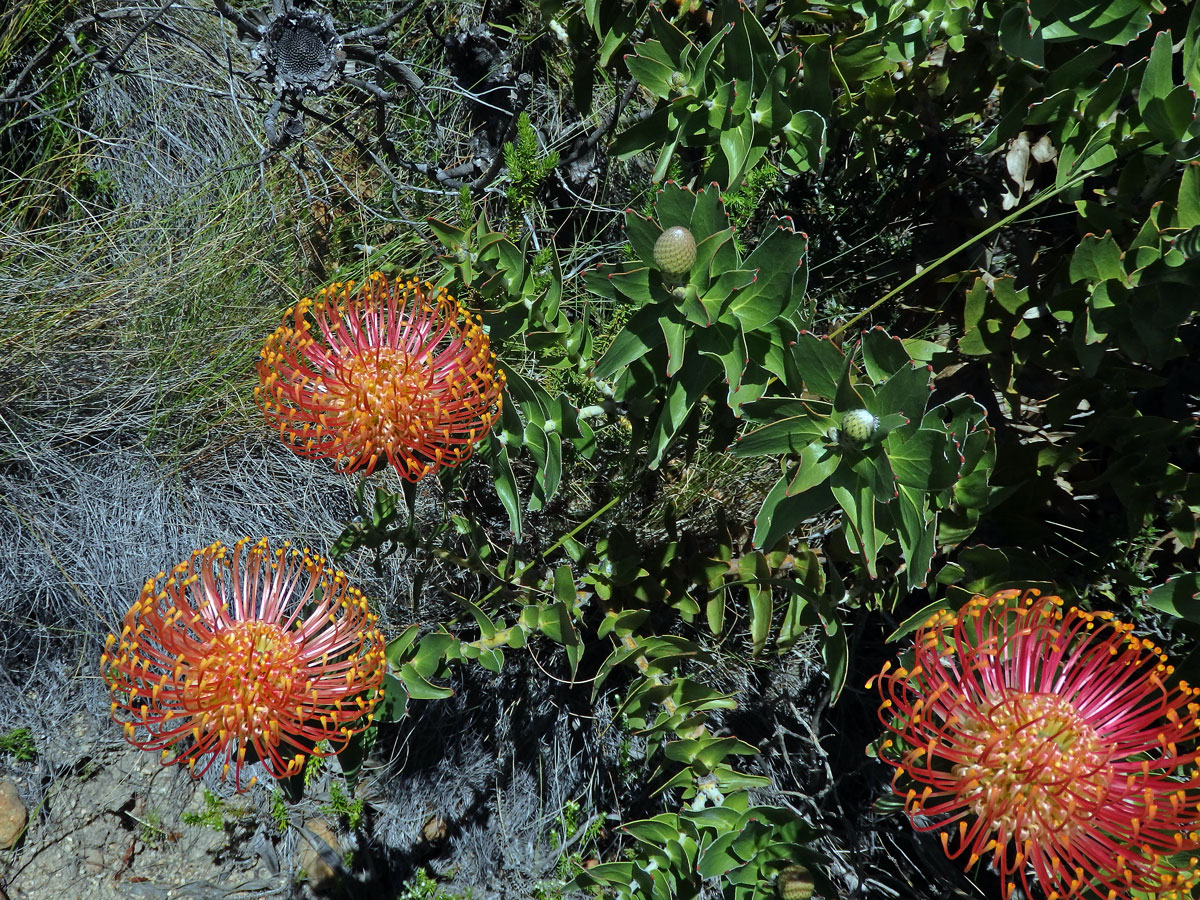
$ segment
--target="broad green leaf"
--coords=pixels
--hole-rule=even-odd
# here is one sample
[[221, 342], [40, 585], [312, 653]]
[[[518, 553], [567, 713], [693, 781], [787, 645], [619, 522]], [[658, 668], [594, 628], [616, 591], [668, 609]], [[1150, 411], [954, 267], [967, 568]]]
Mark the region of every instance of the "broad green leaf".
[[1187, 573], [1175, 577], [1151, 589], [1146, 597], [1146, 602], [1151, 606], [1174, 616], [1193, 622], [1200, 623], [1200, 573]]
[[733, 450], [734, 456], [741, 457], [763, 455], [772, 455], [800, 452], [814, 442], [823, 440], [830, 425], [828, 418], [817, 418], [806, 412], [804, 416], [786, 418], [750, 431], [738, 438]]
[[1184, 29], [1183, 54], [1183, 73], [1185, 81], [1195, 93], [1200, 94], [1200, 4], [1193, 4], [1191, 13], [1188, 23]]
[[804, 390], [828, 399], [833, 399], [837, 392], [837, 387], [850, 364], [849, 358], [827, 338], [822, 338], [803, 330], [797, 337], [795, 345], [791, 348], [794, 361], [803, 381]]
[[952, 605], [943, 597], [932, 602], [910, 616], [899, 625], [895, 631], [886, 638], [887, 643], [894, 643], [915, 631], [928, 621], [937, 611], [953, 609]]
[[911, 420], [919, 419], [924, 413], [931, 394], [932, 382], [932, 367], [926, 364], [906, 364], [900, 368], [881, 386], [877, 387], [874, 404], [870, 407], [877, 416], [901, 415]]
[[692, 222], [697, 200], [696, 194], [673, 181], [667, 181], [655, 195], [655, 215], [662, 230], [677, 225], [688, 226], [692, 231], [698, 243], [711, 232], [697, 230], [697, 223]]
[[398, 666], [407, 657], [409, 649], [413, 646], [420, 629], [419, 624], [413, 624], [408, 626], [397, 636], [386, 644], [385, 655], [388, 663], [393, 666]]
[[380, 689], [380, 699], [375, 709], [374, 716], [375, 721], [385, 723], [392, 723], [400, 721], [406, 716], [409, 694], [403, 680], [388, 672], [385, 676]]
[[776, 229], [768, 234], [741, 266], [756, 273], [753, 282], [741, 290], [730, 305], [730, 311], [736, 316], [747, 333], [758, 330], [786, 312], [791, 303], [795, 276], [802, 266], [808, 239], [792, 230], [790, 219], [776, 220]]
[[741, 558], [741, 579], [748, 591], [750, 603], [750, 630], [754, 656], [760, 655], [769, 636], [773, 613], [772, 590], [769, 581], [771, 573], [765, 558], [761, 551], [756, 551]]
[[783, 536], [789, 534], [808, 518], [826, 512], [836, 503], [828, 485], [823, 482], [815, 488], [793, 495], [788, 494], [789, 478], [785, 475], [779, 479], [766, 496], [755, 519], [754, 547], [767, 548], [775, 546]]
[[400, 669], [399, 676], [411, 698], [419, 700], [427, 700], [442, 699], [452, 696], [453, 692], [452, 688], [435, 685], [419, 672], [413, 664], [406, 663]]
[[1173, 152], [1177, 143], [1185, 139], [1195, 120], [1196, 98], [1189, 87], [1182, 85], [1174, 88], [1165, 98], [1151, 98], [1143, 114], [1143, 120], [1153, 136]]
[[1138, 111], [1144, 115], [1151, 101], [1155, 99], [1164, 100], [1174, 87], [1172, 72], [1172, 37], [1170, 31], [1162, 31], [1157, 34], [1146, 66], [1144, 70], [1137, 98]]
[[595, 378], [608, 379], [627, 367], [663, 342], [663, 335], [658, 323], [657, 311], [648, 306], [634, 314], [597, 363], [593, 373]]
[[675, 68], [660, 42], [656, 41], [650, 41], [637, 44], [634, 55], [625, 56], [625, 62], [631, 74], [643, 86], [658, 98], [667, 99], [671, 96], [673, 86], [671, 80]]
[[678, 128], [669, 125], [669, 112], [667, 108], [661, 108], [647, 118], [637, 122], [619, 134], [613, 141], [611, 152], [619, 158], [624, 159], [657, 148], [664, 147], [664, 135], [670, 136], [666, 145], [673, 149], [678, 142]]
[[[1192, 228], [1200, 225], [1200, 162], [1193, 161], [1188, 163], [1184, 169], [1178, 192], [1176, 207], [1177, 225], [1182, 228]], [[1200, 44], [1200, 34], [1196, 41]], [[1200, 5], [1195, 8], [1200, 11]]]
[[935, 549], [935, 537], [937, 533], [937, 515], [926, 508], [927, 502], [923, 493], [910, 487], [901, 486], [896, 502], [891, 505], [903, 557], [905, 561], [907, 587], [910, 591], [926, 588], [932, 559]]
[[842, 460], [834, 449], [825, 446], [823, 441], [814, 441], [801, 450], [800, 458], [793, 470], [787, 485], [787, 495], [792, 496], [803, 493], [822, 483], [833, 474]]
[[876, 498], [867, 482], [852, 473], [842, 470], [835, 472], [830, 484], [831, 492], [846, 515], [845, 525], [849, 527], [854, 539], [851, 543], [852, 547], [856, 546], [868, 575], [873, 579], [878, 577], [877, 560], [879, 537], [875, 522]]
[[889, 434], [884, 443], [887, 454], [898, 482], [902, 485], [928, 492], [942, 491], [953, 487], [958, 478], [962, 462], [948, 435], [944, 432], [921, 428], [913, 430], [900, 429]]
[[1086, 280], [1101, 282], [1112, 279], [1125, 283], [1126, 277], [1121, 251], [1109, 232], [1101, 236], [1089, 234], [1084, 236], [1074, 253], [1070, 262], [1069, 276], [1072, 282]]
[[625, 235], [638, 258], [648, 265], [652, 265], [654, 256], [653, 251], [655, 243], [664, 229], [654, 222], [644, 218], [631, 210], [627, 210], [625, 216]]
[[689, 417], [695, 404], [710, 386], [719, 373], [719, 366], [711, 358], [694, 353], [688, 347], [685, 363], [678, 374], [671, 381], [648, 444], [649, 468], [654, 469], [660, 465], [670, 445]]
[[[732, 241], [733, 235], [730, 229], [730, 220], [725, 211], [725, 204], [721, 204], [721, 193], [715, 185], [710, 185], [696, 192], [694, 208], [691, 213], [691, 232], [696, 235], [696, 241], [700, 242], [709, 235], [726, 234], [728, 240]], [[696, 264], [700, 266], [700, 251], [697, 246], [696, 257]], [[725, 240], [721, 240], [719, 244], [724, 244]]]
[[881, 327], [877, 326], [863, 333], [862, 348], [864, 369], [871, 381], [877, 384], [886, 380], [895, 373], [906, 367], [911, 367], [912, 361], [902, 341], [889, 335]]
[[999, 24], [998, 35], [1002, 49], [1013, 58], [1026, 61], [1039, 68], [1044, 67], [1044, 45], [1040, 32], [1032, 32], [1026, 10], [1022, 5], [1013, 5], [1003, 15]]
[[509, 526], [515, 541], [522, 540], [522, 514], [519, 490], [507, 449], [499, 439], [493, 439], [490, 443], [490, 451], [487, 455], [492, 473], [494, 487], [509, 519]]
[[[689, 764], [697, 760], [709, 771], [730, 755], [758, 755], [758, 750], [750, 744], [732, 737], [707, 737], [698, 739], [687, 739], [667, 742], [663, 748], [664, 755], [669, 759]], [[678, 838], [678, 829], [673, 836]]]

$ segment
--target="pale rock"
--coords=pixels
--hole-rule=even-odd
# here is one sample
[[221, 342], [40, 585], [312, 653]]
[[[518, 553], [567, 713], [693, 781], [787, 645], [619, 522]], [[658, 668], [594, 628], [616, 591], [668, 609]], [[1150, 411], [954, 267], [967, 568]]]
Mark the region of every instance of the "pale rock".
[[18, 794], [15, 784], [6, 780], [0, 780], [0, 849], [7, 849], [13, 846], [22, 834], [27, 822], [27, 811]]

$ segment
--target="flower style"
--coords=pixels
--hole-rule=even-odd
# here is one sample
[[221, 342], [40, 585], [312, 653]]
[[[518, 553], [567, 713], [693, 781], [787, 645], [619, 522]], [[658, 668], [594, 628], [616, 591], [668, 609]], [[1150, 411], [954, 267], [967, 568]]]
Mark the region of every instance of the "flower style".
[[1200, 772], [1197, 768], [1200, 708], [1194, 699], [1200, 692], [1184, 683], [1170, 684], [1173, 670], [1160, 650], [1107, 613], [1062, 608], [1061, 598], [1013, 590], [973, 598], [960, 613], [940, 612], [917, 631], [912, 666], [892, 670], [889, 663], [879, 677], [882, 722], [895, 737], [882, 743], [880, 756], [897, 769], [892, 783], [916, 829], [941, 831], [942, 845], [950, 859], [966, 855], [968, 868], [988, 855], [1000, 875], [1006, 900], [1020, 887], [1031, 897], [1032, 875], [1048, 900], [1089, 897], [1129, 898], [1135, 890], [1151, 896], [1184, 895], [1196, 877], [1171, 865], [1168, 856], [1200, 847]]
[[383, 639], [361, 591], [348, 584], [344, 573], [327, 568], [322, 558], [287, 547], [272, 550], [265, 538], [252, 544], [247, 537], [229, 548], [218, 542], [196, 552], [170, 572], [147, 580], [138, 599], [126, 615], [120, 635], [109, 634], [99, 668], [112, 693], [111, 717], [123, 727], [127, 741], [142, 749], [161, 751], [164, 766], [182, 762], [198, 777], [222, 759], [222, 781], [233, 767], [236, 790], [241, 790], [241, 772], [251, 750], [276, 779], [299, 773], [307, 756], [334, 753], [370, 724], [386, 666]]
[[331, 458], [346, 472], [363, 468], [370, 475], [383, 458], [412, 483], [445, 466], [455, 466], [465, 461], [499, 415], [505, 378], [496, 363], [480, 321], [461, 308], [444, 287], [435, 291], [431, 284], [389, 282], [382, 273], [374, 273], [364, 285], [334, 284], [289, 310], [282, 325], [267, 339], [258, 364], [260, 383], [255, 399], [278, 428], [285, 443], [304, 458]]

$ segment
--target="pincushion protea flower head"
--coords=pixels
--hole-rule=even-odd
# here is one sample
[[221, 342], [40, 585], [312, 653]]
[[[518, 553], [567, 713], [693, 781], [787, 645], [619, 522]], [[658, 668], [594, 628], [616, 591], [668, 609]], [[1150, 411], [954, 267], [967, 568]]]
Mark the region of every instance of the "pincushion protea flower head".
[[336, 283], [287, 311], [282, 326], [267, 339], [257, 366], [261, 383], [255, 397], [291, 449], [303, 457], [333, 459], [345, 472], [364, 468], [369, 475], [383, 458], [413, 483], [438, 469], [465, 461], [499, 415], [505, 378], [498, 369], [482, 325], [443, 288], [435, 290], [431, 284], [389, 282], [383, 274], [375, 273], [362, 285]]
[[146, 582], [137, 601], [127, 613], [119, 636], [109, 634], [100, 670], [112, 693], [112, 715], [132, 745], [162, 752], [163, 765], [182, 763], [199, 776], [221, 759], [223, 780], [233, 768], [236, 789], [241, 791], [241, 771], [248, 758], [261, 760], [272, 775], [280, 779], [300, 772], [307, 756], [338, 752], [354, 734], [369, 726], [386, 666], [383, 638], [361, 592], [347, 583], [345, 573], [327, 568], [322, 559], [287, 547], [272, 550], [265, 538], [252, 544], [247, 537], [229, 548], [218, 542], [195, 552], [186, 562]]
[[1193, 858], [1180, 870], [1168, 857], [1200, 847], [1200, 776], [1196, 763], [1200, 727], [1197, 688], [1170, 683], [1173, 670], [1160, 650], [1107, 613], [1062, 608], [1060, 598], [1013, 590], [973, 599], [957, 614], [942, 611], [917, 631], [912, 666], [892, 670], [889, 664], [878, 678], [882, 721], [895, 738], [883, 741], [880, 756], [897, 769], [892, 783], [916, 829], [940, 831], [944, 849], [951, 858], [966, 856], [968, 867], [988, 857], [1000, 875], [1005, 900], [1021, 889], [1031, 898], [1034, 879], [1047, 899], [1185, 896], [1195, 882]]

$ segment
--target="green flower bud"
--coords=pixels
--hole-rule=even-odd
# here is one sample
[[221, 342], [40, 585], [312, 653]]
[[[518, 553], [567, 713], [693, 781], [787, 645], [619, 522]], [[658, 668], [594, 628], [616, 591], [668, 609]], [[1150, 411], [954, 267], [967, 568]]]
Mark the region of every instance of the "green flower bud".
[[776, 878], [776, 891], [781, 900], [808, 900], [812, 897], [814, 890], [814, 880], [810, 871], [802, 865], [792, 865], [781, 871]]
[[879, 419], [865, 409], [855, 409], [845, 413], [842, 420], [841, 433], [846, 439], [858, 443], [866, 442], [879, 426]]
[[666, 278], [673, 280], [679, 280], [689, 272], [696, 259], [696, 242], [690, 230], [682, 226], [672, 226], [664, 231], [656, 241], [653, 251], [654, 262]]

